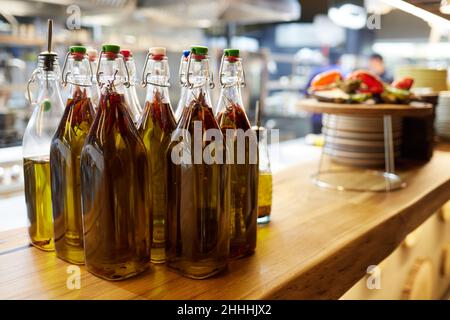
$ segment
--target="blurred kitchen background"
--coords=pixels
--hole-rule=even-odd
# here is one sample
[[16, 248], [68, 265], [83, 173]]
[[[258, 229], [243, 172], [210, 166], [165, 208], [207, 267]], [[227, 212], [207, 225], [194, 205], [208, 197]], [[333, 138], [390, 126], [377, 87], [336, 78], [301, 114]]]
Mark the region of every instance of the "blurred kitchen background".
[[[396, 68], [405, 64], [447, 69], [450, 61], [450, 5], [448, 1], [432, 0], [273, 0], [77, 0], [35, 0], [23, 1], [0, 0], [0, 197], [4, 196], [0, 210], [15, 211], [17, 200], [24, 206], [22, 191], [21, 137], [31, 112], [26, 96], [26, 85], [31, 73], [36, 66], [37, 54], [44, 50], [47, 18], [54, 19], [54, 51], [58, 52], [61, 66], [69, 45], [80, 44], [98, 49], [104, 43], [116, 43], [133, 51], [139, 75], [148, 47], [163, 46], [168, 48], [172, 77], [170, 93], [173, 107], [177, 105], [180, 89], [178, 83], [178, 68], [180, 52], [194, 44], [206, 45], [210, 48], [213, 71], [217, 74], [221, 51], [224, 47], [236, 47], [242, 50], [247, 83], [244, 92], [245, 106], [252, 121], [254, 117], [254, 107], [257, 100], [261, 102], [263, 123], [267, 128], [280, 128], [280, 140], [295, 139], [321, 130], [311, 116], [296, 109], [296, 102], [303, 97], [313, 75], [330, 67], [340, 68], [345, 74], [357, 68], [370, 68], [370, 57], [375, 53], [383, 57], [385, 73], [394, 76]], [[137, 88], [142, 102], [146, 90]], [[219, 86], [215, 87], [213, 102], [217, 98]], [[5, 221], [1, 228], [10, 228]], [[20, 192], [20, 197], [11, 196]]]

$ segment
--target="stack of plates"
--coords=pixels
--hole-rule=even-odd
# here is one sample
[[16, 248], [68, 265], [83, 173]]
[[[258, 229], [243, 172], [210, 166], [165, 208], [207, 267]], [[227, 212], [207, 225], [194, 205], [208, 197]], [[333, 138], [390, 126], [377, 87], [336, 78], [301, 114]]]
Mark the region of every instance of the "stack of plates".
[[439, 94], [438, 104], [436, 108], [436, 113], [435, 126], [437, 135], [445, 139], [450, 139], [450, 91], [446, 91]]
[[[384, 144], [383, 121], [382, 117], [362, 117], [358, 116], [326, 115], [323, 116], [323, 132], [325, 136], [325, 143], [324, 152], [330, 156], [332, 160], [338, 163], [347, 165], [367, 167], [381, 166], [385, 164]], [[394, 147], [395, 155], [398, 156], [400, 152], [402, 128], [402, 122], [400, 118], [392, 118]]]
[[414, 79], [414, 83], [413, 88], [430, 88], [432, 92], [437, 92], [447, 90], [447, 69], [437, 69], [421, 67], [408, 65], [404, 66], [396, 67], [395, 75], [395, 79], [400, 79], [404, 77], [411, 77]]

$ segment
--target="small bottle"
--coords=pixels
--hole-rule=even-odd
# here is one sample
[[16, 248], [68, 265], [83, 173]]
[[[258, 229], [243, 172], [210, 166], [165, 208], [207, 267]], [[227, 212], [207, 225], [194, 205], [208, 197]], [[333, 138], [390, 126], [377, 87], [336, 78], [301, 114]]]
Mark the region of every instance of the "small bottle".
[[150, 169], [152, 180], [151, 190], [152, 194], [153, 222], [153, 233], [151, 255], [151, 261], [154, 263], [165, 263], [165, 227], [167, 211], [166, 204], [167, 172], [166, 151], [171, 139], [171, 135], [176, 126], [172, 108], [170, 103], [169, 90], [169, 81], [170, 75], [168, 62], [165, 48], [154, 47], [149, 49], [144, 68], [142, 78], [142, 85], [147, 88], [146, 102], [142, 116], [138, 128], [139, 133], [142, 138], [147, 151], [148, 161], [148, 166]]
[[97, 110], [100, 100], [100, 91], [95, 74], [97, 67], [98, 52], [97, 50], [93, 48], [89, 48], [88, 50], [87, 48], [87, 54], [89, 58], [89, 61], [92, 72], [92, 78], [91, 97], [91, 101], [95, 111]]
[[182, 54], [180, 62], [179, 75], [179, 80], [181, 88], [180, 97], [175, 114], [175, 118], [177, 122], [180, 120], [183, 110], [186, 105], [187, 90], [186, 81], [186, 71], [190, 50], [184, 50]]
[[226, 139], [226, 144], [228, 148], [233, 150], [232, 156], [227, 163], [231, 163], [229, 167], [231, 172], [230, 231], [230, 258], [239, 258], [252, 254], [256, 249], [258, 198], [258, 145], [255, 132], [251, 130], [251, 126], [243, 106], [241, 88], [244, 84], [244, 75], [239, 50], [235, 49], [226, 49], [223, 54], [220, 68], [219, 79], [222, 87], [217, 108], [218, 112], [216, 119]]
[[140, 103], [138, 98], [136, 89], [137, 77], [136, 67], [132, 52], [128, 49], [122, 49], [120, 52], [124, 59], [130, 76], [129, 80], [129, 87], [125, 88], [125, 97], [129, 110], [131, 116], [136, 127], [137, 127], [140, 118], [142, 114], [143, 109]]
[[226, 268], [229, 254], [229, 201], [230, 183], [227, 165], [218, 155], [215, 159], [206, 158], [205, 154], [212, 155], [212, 149], [215, 155], [223, 154], [223, 144], [205, 137], [213, 132], [218, 140], [223, 141], [222, 134], [216, 121], [211, 106], [210, 89], [213, 85], [209, 71], [208, 48], [194, 45], [189, 56], [186, 84], [188, 89], [186, 105], [174, 134], [174, 139], [169, 146], [167, 152], [168, 170], [168, 206], [166, 248], [167, 266], [190, 278], [201, 279], [209, 277]]
[[52, 202], [56, 253], [59, 258], [74, 264], [84, 264], [81, 200], [80, 179], [80, 155], [86, 137], [93, 122], [94, 110], [91, 101], [92, 74], [85, 46], [72, 46], [66, 58], [62, 73], [63, 85], [69, 84], [69, 97], [59, 126], [53, 138], [50, 153], [50, 163], [52, 187]]
[[270, 218], [272, 203], [272, 175], [269, 154], [267, 140], [267, 130], [260, 125], [259, 114], [259, 107], [257, 104], [257, 125], [253, 128], [257, 135], [259, 143], [259, 176], [258, 199], [258, 218], [257, 220], [258, 224], [266, 224], [270, 222]]
[[[59, 84], [59, 67], [57, 54], [51, 51], [52, 20], [49, 19], [48, 50], [39, 54], [38, 59], [38, 67], [33, 73], [28, 83], [28, 98], [34, 110], [25, 130], [23, 138], [24, 177], [25, 195], [29, 225], [29, 236], [32, 245], [43, 250], [50, 251], [54, 250], [51, 192], [50, 163], [50, 147], [52, 138], [57, 128], [64, 110]], [[39, 82], [39, 92], [36, 100], [32, 101], [29, 85], [36, 80]]]
[[148, 268], [150, 259], [151, 220], [151, 207], [146, 150], [130, 115], [125, 99], [125, 87], [129, 85], [126, 65], [117, 45], [104, 45], [99, 58], [99, 64], [97, 72], [98, 82], [102, 88], [99, 107], [81, 153], [81, 185], [84, 241], [85, 261], [88, 271], [99, 277], [109, 280], [119, 280], [129, 278], [142, 272]]

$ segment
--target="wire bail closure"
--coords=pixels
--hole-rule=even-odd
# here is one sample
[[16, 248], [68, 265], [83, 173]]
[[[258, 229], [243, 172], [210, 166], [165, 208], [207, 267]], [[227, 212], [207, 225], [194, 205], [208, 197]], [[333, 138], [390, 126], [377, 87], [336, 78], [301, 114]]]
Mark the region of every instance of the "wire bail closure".
[[27, 94], [28, 100], [30, 104], [37, 103], [32, 101], [32, 95], [30, 89], [31, 84], [35, 82], [37, 74], [40, 73], [39, 69], [35, 69], [31, 75], [30, 78], [27, 83]]
[[[65, 86], [66, 88], [67, 84], [70, 84], [82, 87], [90, 87], [94, 84], [92, 83], [93, 73], [92, 66], [90, 62], [89, 61], [90, 78], [89, 76], [90, 82], [89, 84], [82, 84], [84, 85], [74, 83], [67, 80], [69, 75], [72, 73], [69, 70], [66, 74], [65, 71], [67, 64], [68, 59], [71, 53], [69, 50], [66, 54], [62, 70], [61, 77], [61, 82], [64, 88]], [[83, 59], [84, 59], [86, 55], [85, 53]]]
[[[225, 58], [225, 53], [223, 53], [221, 59], [221, 61], [219, 71], [219, 82], [222, 88], [233, 86], [235, 84], [226, 84], [224, 83], [222, 78], [224, 75], [223, 70], [223, 66]], [[238, 81], [238, 85], [244, 87], [246, 86], [245, 73], [245, 72], [243, 67], [241, 63], [240, 68], [242, 74], [240, 78], [241, 80], [242, 81]]]
[[[194, 88], [194, 84], [190, 82], [190, 78], [189, 80], [191, 73], [190, 74], [191, 61], [193, 52], [191, 48], [191, 51], [188, 58], [188, 64], [186, 70], [186, 87], [187, 85], [190, 89]], [[210, 89], [214, 89], [215, 85], [214, 83], [213, 74], [209, 69], [209, 63], [206, 64], [207, 72], [207, 77], [206, 81], [210, 80], [209, 81], [209, 85]], [[197, 87], [204, 85], [202, 84]]]
[[[118, 57], [119, 55], [124, 65], [126, 73], [126, 81], [123, 82], [124, 86], [128, 88], [131, 86], [130, 81], [130, 74], [124, 58], [122, 54], [118, 53], [117, 52]], [[106, 52], [102, 50], [100, 53], [99, 57], [98, 62], [96, 73], [96, 79], [99, 86], [103, 86], [103, 83], [100, 82], [100, 75], [104, 73], [102, 72], [100, 72], [100, 68], [102, 56], [102, 55]], [[117, 74], [119, 70], [115, 70], [113, 77], [113, 82], [115, 81], [116, 77]]]
[[148, 61], [153, 55], [153, 53], [149, 52], [146, 55], [143, 69], [141, 79], [141, 85], [144, 89], [148, 84], [155, 86], [162, 87], [170, 87], [170, 83], [169, 82], [170, 78], [167, 79], [167, 83], [165, 84], [156, 83], [151, 81], [148, 81], [148, 77], [152, 75], [152, 73], [150, 72], [146, 73], [147, 65], [148, 65]]

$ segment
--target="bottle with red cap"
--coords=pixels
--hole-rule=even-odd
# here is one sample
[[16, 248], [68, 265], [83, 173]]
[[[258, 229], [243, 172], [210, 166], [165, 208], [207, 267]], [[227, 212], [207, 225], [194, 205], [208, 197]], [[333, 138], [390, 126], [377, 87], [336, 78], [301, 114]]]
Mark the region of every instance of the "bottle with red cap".
[[185, 276], [198, 279], [207, 278], [226, 268], [229, 254], [229, 180], [227, 165], [223, 162], [224, 147], [222, 141], [223, 137], [213, 113], [210, 97], [210, 89], [213, 85], [209, 69], [208, 48], [200, 46], [193, 46], [190, 52], [186, 74], [187, 94], [186, 105], [167, 151], [168, 171], [168, 206], [166, 248], [166, 257], [168, 266]]
[[145, 147], [133, 122], [125, 98], [125, 89], [129, 84], [128, 70], [118, 45], [104, 45], [99, 58], [97, 78], [101, 88], [100, 104], [90, 131], [86, 139], [81, 155], [81, 181], [85, 260], [88, 271], [99, 277], [110, 280], [120, 280], [139, 274], [148, 268], [150, 259], [151, 215], [148, 166]]
[[178, 122], [180, 118], [184, 107], [186, 106], [187, 89], [186, 82], [186, 71], [190, 50], [184, 50], [182, 54], [180, 62], [179, 75], [179, 80], [181, 88], [180, 96], [176, 111], [175, 112], [175, 118]]
[[219, 80], [222, 87], [217, 107], [218, 113], [216, 117], [219, 125], [225, 137], [227, 147], [233, 150], [231, 161], [227, 161], [230, 165], [231, 180], [230, 227], [231, 232], [230, 239], [230, 258], [239, 258], [253, 253], [256, 247], [258, 196], [258, 144], [256, 134], [252, 130], [242, 102], [241, 88], [245, 83], [242, 60], [238, 49], [225, 49], [222, 57], [219, 75]]
[[86, 52], [88, 56], [92, 72], [92, 86], [91, 91], [92, 95], [91, 99], [95, 112], [97, 109], [99, 104], [100, 98], [100, 93], [99, 88], [96, 77], [95, 76], [95, 71], [97, 70], [97, 66], [98, 52], [96, 49], [92, 48], [88, 48]]
[[152, 178], [151, 183], [153, 215], [153, 235], [151, 247], [151, 261], [154, 263], [161, 263], [165, 262], [165, 224], [167, 211], [166, 207], [167, 167], [165, 153], [171, 140], [171, 135], [176, 126], [172, 108], [170, 103], [169, 90], [169, 81], [170, 75], [168, 62], [165, 48], [157, 47], [149, 49], [143, 71], [142, 78], [142, 85], [147, 88], [146, 101], [142, 116], [139, 123], [138, 129], [147, 150], [148, 162]]
[[63, 85], [69, 85], [69, 97], [67, 101], [65, 110], [58, 128], [52, 140], [50, 152], [50, 162], [52, 189], [52, 201], [56, 254], [60, 258], [74, 264], [84, 264], [84, 259], [80, 180], [80, 155], [86, 137], [93, 122], [94, 114], [93, 106], [91, 100], [92, 72], [85, 46], [72, 46], [67, 54], [62, 73]]
[[124, 58], [129, 74], [129, 87], [125, 88], [125, 98], [129, 107], [129, 111], [136, 126], [137, 126], [143, 110], [138, 98], [136, 90], [137, 76], [136, 67], [132, 52], [128, 49], [122, 49], [120, 52]]

